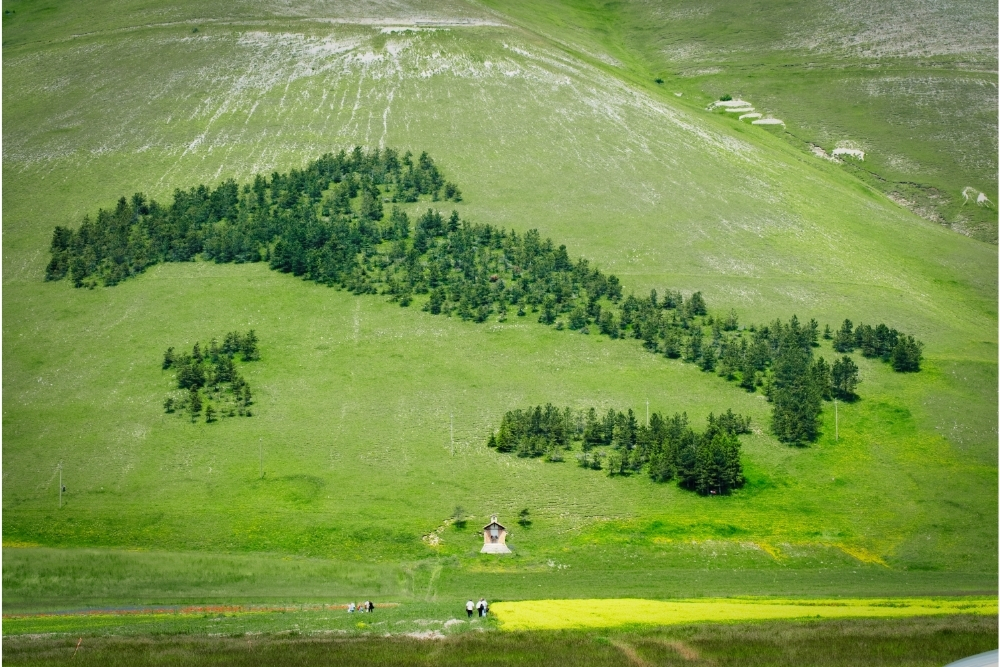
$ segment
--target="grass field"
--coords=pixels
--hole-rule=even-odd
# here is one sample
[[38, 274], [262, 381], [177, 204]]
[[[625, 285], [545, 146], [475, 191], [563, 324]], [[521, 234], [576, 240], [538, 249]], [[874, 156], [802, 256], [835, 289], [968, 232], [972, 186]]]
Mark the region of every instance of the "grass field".
[[[639, 85], [680, 96], [678, 101], [699, 110], [725, 93], [753, 104], [757, 112], [785, 121], [778, 134], [805, 152], [822, 147], [828, 156], [838, 146], [865, 150], [865, 161], [844, 158], [842, 167], [921, 215], [969, 235], [995, 243], [997, 238], [997, 85], [997, 16], [992, 6], [973, 0], [948, 4], [903, 0], [879, 3], [813, 1], [806, 5], [767, 1], [748, 5], [680, 0], [659, 3], [573, 0], [555, 3], [489, 3], [529, 28], [552, 38], [564, 48], [609, 70], [626, 73]], [[961, 194], [967, 186], [985, 193], [993, 204], [981, 208]]]
[[[463, 4], [264, 7], [254, 4], [49, 3], [10, 2], [4, 17], [3, 466], [4, 612], [195, 602], [344, 601], [357, 596], [444, 605], [476, 593], [499, 599], [634, 597], [995, 594], [997, 558], [997, 247], [914, 216], [840, 166], [817, 159], [771, 131], [719, 116], [587, 54], [575, 54], [546, 36], [543, 22]], [[902, 376], [860, 357], [862, 401], [839, 407], [839, 441], [827, 408], [820, 440], [808, 449], [787, 448], [767, 434], [767, 403], [691, 366], [649, 354], [636, 343], [556, 331], [526, 320], [467, 324], [296, 280], [258, 265], [170, 264], [109, 289], [81, 290], [42, 280], [51, 231], [137, 190], [166, 201], [175, 188], [283, 170], [355, 143], [428, 150], [463, 191], [462, 217], [522, 230], [534, 227], [623, 280], [626, 290], [701, 289], [713, 310], [736, 309], [744, 323], [797, 314], [801, 320], [885, 322], [926, 342], [922, 373]], [[748, 487], [728, 498], [701, 498], [638, 476], [616, 480], [575, 466], [498, 455], [484, 447], [485, 434], [508, 409], [537, 403], [643, 409], [687, 412], [696, 423], [726, 407], [751, 416], [758, 430], [744, 441]], [[159, 368], [162, 351], [252, 326], [260, 336], [262, 359], [245, 368], [257, 400], [254, 418], [194, 425], [161, 409], [172, 378]], [[528, 507], [535, 523], [511, 529], [512, 559], [482, 558], [476, 526], [493, 511], [506, 521]], [[473, 516], [464, 532], [443, 524], [458, 504]], [[421, 538], [440, 528], [441, 544], [433, 548]], [[58, 465], [67, 491], [58, 507]]]
[[897, 619], [810, 620], [722, 624], [698, 624], [652, 629], [491, 633], [465, 632], [430, 641], [409, 637], [334, 636], [296, 631], [278, 635], [247, 634], [214, 636], [166, 635], [143, 637], [111, 636], [7, 636], [3, 640], [5, 662], [18, 665], [64, 664], [69, 659], [80, 664], [111, 665], [229, 664], [234, 665], [323, 665], [361, 662], [376, 665], [559, 664], [590, 665], [727, 665], [778, 666], [807, 664], [825, 666], [862, 664], [938, 667], [954, 660], [996, 648], [997, 621], [995, 617], [967, 615]]

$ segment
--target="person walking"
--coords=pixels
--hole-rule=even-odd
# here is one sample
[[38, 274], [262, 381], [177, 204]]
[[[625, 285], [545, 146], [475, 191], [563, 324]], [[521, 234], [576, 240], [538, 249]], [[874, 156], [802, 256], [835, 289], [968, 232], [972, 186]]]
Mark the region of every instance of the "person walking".
[[469, 599], [466, 604], [467, 617], [471, 619], [473, 614], [473, 611], [475, 606], [473, 600]]
[[366, 604], [368, 614], [369, 613], [373, 613], [375, 607], [372, 601], [368, 600]]
[[477, 605], [478, 615], [479, 617], [483, 617], [485, 613], [485, 599], [481, 598]]
[[487, 617], [489, 610], [489, 606], [488, 602], [484, 598], [483, 601], [483, 617]]

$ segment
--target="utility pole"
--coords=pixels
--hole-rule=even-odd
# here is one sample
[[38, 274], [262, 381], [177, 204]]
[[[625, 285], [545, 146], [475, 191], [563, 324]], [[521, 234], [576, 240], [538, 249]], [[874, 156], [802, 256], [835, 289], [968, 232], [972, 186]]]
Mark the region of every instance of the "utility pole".
[[835, 441], [839, 442], [839, 420], [838, 403], [836, 398], [834, 399], [835, 407]]
[[450, 436], [451, 456], [454, 456], [454, 432], [453, 417], [453, 413], [450, 417]]
[[259, 438], [259, 469], [260, 479], [263, 479], [263, 453], [262, 438]]

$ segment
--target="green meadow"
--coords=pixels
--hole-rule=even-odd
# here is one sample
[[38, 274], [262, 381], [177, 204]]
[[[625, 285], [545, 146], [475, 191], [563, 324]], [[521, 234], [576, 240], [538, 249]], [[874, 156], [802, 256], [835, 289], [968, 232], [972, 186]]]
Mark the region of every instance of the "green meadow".
[[[957, 204], [955, 189], [973, 185], [996, 202], [996, 129], [977, 112], [956, 116], [958, 153], [924, 130], [897, 142], [898, 127], [932, 122], [950, 107], [888, 102], [894, 94], [827, 103], [841, 76], [884, 83], [916, 61], [861, 54], [840, 73], [783, 67], [780, 53], [758, 67], [745, 41], [719, 73], [667, 73], [681, 55], [666, 57], [640, 5], [483, 6], [471, 3], [313, 4], [93, 2], [3, 3], [3, 561], [4, 614], [161, 604], [345, 603], [352, 599], [400, 602], [398, 621], [444, 617], [471, 595], [494, 599], [997, 594], [997, 210]], [[406, 309], [380, 295], [357, 296], [252, 264], [164, 263], [109, 289], [43, 281], [51, 233], [138, 191], [168, 204], [175, 189], [286, 170], [353, 145], [427, 151], [465, 197], [461, 203], [423, 201], [405, 206], [412, 216], [430, 207], [521, 232], [534, 228], [621, 280], [626, 294], [666, 288], [702, 292], [712, 313], [736, 311], [743, 325], [793, 316], [830, 325], [884, 322], [925, 342], [923, 370], [905, 375], [855, 353], [861, 376], [858, 402], [824, 408], [820, 439], [804, 449], [785, 446], [768, 433], [769, 403], [689, 364], [648, 353], [638, 341], [547, 328], [533, 315], [477, 324], [422, 312], [423, 296]], [[538, 404], [644, 410], [687, 413], [695, 425], [729, 408], [752, 418], [753, 433], [742, 438], [747, 485], [729, 497], [701, 497], [641, 475], [626, 477], [493, 452], [484, 441], [506, 411]], [[163, 352], [251, 328], [259, 335], [261, 360], [240, 366], [254, 392], [254, 417], [195, 424], [162, 408], [176, 381], [160, 364]], [[996, 51], [976, 43], [975, 64], [950, 74], [956, 88], [930, 83], [943, 103], [995, 108]], [[938, 224], [891, 200], [882, 180], [919, 183], [949, 194]], [[724, 91], [782, 114], [788, 132], [754, 126], [704, 109]], [[544, 640], [518, 635], [523, 656], [535, 655], [535, 642], [593, 643], [608, 660], [622, 655], [618, 640], [656, 661], [662, 642], [568, 634]], [[953, 632], [941, 626], [892, 626], [932, 643], [946, 637], [954, 657], [981, 644], [988, 622], [961, 619]], [[481, 527], [493, 513], [509, 526], [512, 557], [480, 556]], [[58, 659], [64, 638], [3, 645], [11, 664]], [[859, 141], [870, 154], [862, 168], [819, 159], [806, 144], [832, 149], [841, 138]], [[760, 642], [813, 642], [813, 651], [848, 626], [819, 627], [821, 640], [791, 624]], [[677, 40], [693, 39], [697, 12], [678, 22]], [[498, 641], [470, 634], [467, 658]], [[289, 618], [277, 615], [250, 632], [276, 633]], [[411, 643], [414, 660], [435, 660], [427, 643]], [[862, 134], [843, 132], [860, 108], [866, 119]], [[212, 631], [182, 623], [164, 633], [199, 635]], [[458, 505], [470, 516], [462, 530], [448, 521]], [[902, 664], [937, 664], [916, 648]], [[730, 79], [753, 65], [760, 76]], [[834, 359], [828, 340], [815, 353]], [[532, 525], [515, 523], [527, 507]]]
[[[983, 652], [996, 646], [997, 619], [980, 616], [897, 619], [815, 619], [766, 623], [706, 624], [618, 630], [540, 632], [456, 632], [430, 642], [417, 636], [384, 638], [368, 627], [351, 633], [331, 632], [311, 633], [307, 630], [265, 634], [251, 633], [178, 636], [171, 635], [129, 636], [125, 634], [104, 637], [44, 636], [4, 637], [5, 661], [18, 665], [43, 665], [73, 663], [101, 665], [283, 665], [287, 664], [318, 665], [358, 662], [381, 665], [441, 665], [494, 664], [547, 665], [568, 660], [577, 665], [755, 665], [765, 666], [869, 664], [937, 667], [958, 658]], [[231, 619], [215, 616], [203, 620], [217, 628]]]
[[[767, 0], [750, 5], [713, 0], [707, 2], [680, 0], [658, 3], [575, 0], [560, 3], [488, 2], [527, 29], [546, 36], [562, 48], [605, 69], [631, 78], [635, 84], [677, 96], [677, 103], [700, 109], [726, 94], [750, 103], [756, 112], [785, 123], [772, 131], [804, 152], [816, 151], [828, 161], [837, 147], [863, 150], [865, 159], [842, 157], [840, 167], [919, 215], [967, 235], [997, 243], [997, 85], [997, 17], [993, 7], [980, 2], [964, 0], [947, 5], [909, 0], [892, 0], [880, 3], [812, 1], [804, 5]], [[975, 204], [980, 191], [992, 202], [988, 206]], [[737, 126], [741, 115], [723, 113]]]

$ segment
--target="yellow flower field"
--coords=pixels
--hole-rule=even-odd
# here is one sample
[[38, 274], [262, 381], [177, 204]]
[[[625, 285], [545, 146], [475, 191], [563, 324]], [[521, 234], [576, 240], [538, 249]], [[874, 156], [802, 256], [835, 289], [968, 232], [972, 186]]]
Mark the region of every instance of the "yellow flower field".
[[616, 627], [632, 625], [668, 625], [689, 623], [814, 618], [896, 617], [958, 614], [997, 615], [999, 601], [994, 597], [963, 597], [959, 598], [802, 599], [744, 598], [683, 600], [610, 599], [548, 600], [498, 602], [490, 606], [504, 630], [526, 630]]

